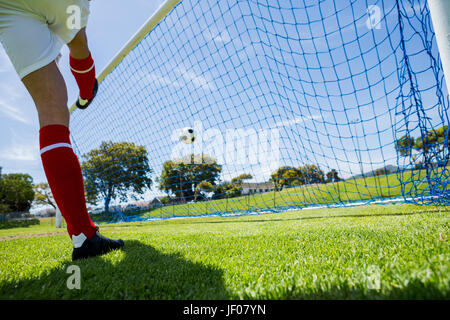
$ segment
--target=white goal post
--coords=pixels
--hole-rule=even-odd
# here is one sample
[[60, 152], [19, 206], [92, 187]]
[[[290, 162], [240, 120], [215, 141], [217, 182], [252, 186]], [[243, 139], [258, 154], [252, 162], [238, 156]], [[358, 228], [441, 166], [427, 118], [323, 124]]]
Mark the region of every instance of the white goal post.
[[61, 212], [57, 206], [55, 218], [55, 224], [57, 229], [62, 228], [62, 216]]
[[436, 41], [438, 46], [441, 60], [446, 81], [447, 88], [450, 92], [450, 0], [428, 0], [428, 4], [436, 37]]

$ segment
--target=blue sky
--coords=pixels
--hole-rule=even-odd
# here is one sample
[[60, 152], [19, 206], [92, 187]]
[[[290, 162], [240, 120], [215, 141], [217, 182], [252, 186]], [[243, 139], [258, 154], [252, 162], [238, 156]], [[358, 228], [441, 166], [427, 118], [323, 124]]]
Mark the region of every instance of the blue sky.
[[[155, 177], [160, 175], [163, 162], [174, 157], [203, 151], [215, 157], [223, 164], [222, 179], [227, 180], [244, 172], [251, 173], [256, 181], [266, 181], [273, 170], [282, 165], [318, 164], [325, 172], [335, 167], [343, 178], [377, 169], [388, 164], [399, 165], [394, 146], [394, 138], [408, 132], [415, 136], [419, 134], [418, 121], [408, 82], [404, 82], [404, 58], [398, 22], [397, 8], [394, 0], [291, 1], [214, 1], [184, 0], [158, 27], [143, 40], [101, 84], [98, 97], [87, 111], [76, 110], [72, 115], [71, 128], [74, 146], [80, 157], [105, 140], [134, 142], [146, 146]], [[2, 52], [0, 63], [0, 83], [0, 164], [6, 172], [29, 172], [38, 183], [44, 179], [39, 158], [37, 140], [37, 119], [32, 102]], [[436, 45], [427, 26], [426, 35], [420, 23], [424, 0], [404, 0], [400, 10], [405, 19], [404, 32], [405, 49], [415, 75], [428, 129], [448, 123], [448, 102], [441, 102], [436, 94], [441, 89], [446, 100], [448, 95], [445, 86], [441, 88], [442, 71], [436, 71], [425, 49], [430, 49], [433, 57], [437, 57]], [[102, 70], [111, 58], [159, 5], [159, 1], [132, 1], [125, 4], [116, 1], [93, 1], [88, 33], [98, 71]], [[201, 141], [190, 147], [179, 143], [178, 130], [193, 125]], [[76, 98], [77, 89], [67, 66], [67, 49], [62, 62], [64, 75], [68, 84], [70, 103]], [[376, 5], [381, 12], [380, 28], [368, 28], [369, 5]], [[226, 140], [233, 135], [248, 135], [244, 146], [227, 145]], [[274, 150], [253, 147], [264, 139]], [[230, 161], [226, 161], [233, 151], [246, 149]], [[160, 194], [154, 189], [151, 194]]]
[[[0, 164], [4, 173], [19, 172], [30, 173], [36, 182], [46, 181], [39, 154], [38, 132], [39, 128], [37, 116], [33, 102], [12, 66], [2, 46], [0, 45]], [[113, 57], [146, 20], [161, 4], [163, 0], [154, 0], [150, 1], [142, 0], [123, 1], [117, 0], [93, 0], [91, 4], [91, 14], [88, 26], [89, 43], [96, 65], [96, 70], [101, 71]], [[60, 67], [66, 82], [68, 90], [69, 104], [74, 102], [78, 93], [78, 89], [68, 66], [68, 51], [65, 47], [62, 52], [63, 56], [60, 63]]]

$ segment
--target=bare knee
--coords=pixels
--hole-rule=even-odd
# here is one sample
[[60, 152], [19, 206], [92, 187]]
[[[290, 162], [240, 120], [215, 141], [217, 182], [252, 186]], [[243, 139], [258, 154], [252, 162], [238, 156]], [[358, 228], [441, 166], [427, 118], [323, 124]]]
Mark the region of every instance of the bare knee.
[[40, 127], [42, 127], [53, 124], [61, 124], [69, 127], [70, 114], [66, 104], [61, 104], [55, 105], [49, 104], [51, 105], [45, 105], [37, 106]]

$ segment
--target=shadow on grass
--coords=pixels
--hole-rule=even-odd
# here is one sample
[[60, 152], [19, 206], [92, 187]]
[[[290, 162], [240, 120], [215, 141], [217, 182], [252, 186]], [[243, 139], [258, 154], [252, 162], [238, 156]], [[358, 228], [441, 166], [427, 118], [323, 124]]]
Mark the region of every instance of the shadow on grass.
[[4, 229], [19, 228], [27, 227], [32, 225], [36, 225], [40, 224], [40, 221], [37, 219], [28, 219], [26, 220], [14, 220], [2, 222], [0, 222], [0, 229]]
[[[231, 298], [227, 291], [223, 282], [223, 271], [219, 269], [202, 264], [189, 261], [179, 254], [164, 253], [150, 246], [134, 240], [125, 240], [125, 246], [120, 257], [98, 257], [82, 260], [65, 262], [50, 271], [39, 276], [14, 282], [6, 282], [0, 283], [0, 299], [227, 299]], [[72, 274], [67, 273], [68, 267], [74, 265], [80, 267], [81, 288], [69, 290], [67, 286], [67, 281]]]

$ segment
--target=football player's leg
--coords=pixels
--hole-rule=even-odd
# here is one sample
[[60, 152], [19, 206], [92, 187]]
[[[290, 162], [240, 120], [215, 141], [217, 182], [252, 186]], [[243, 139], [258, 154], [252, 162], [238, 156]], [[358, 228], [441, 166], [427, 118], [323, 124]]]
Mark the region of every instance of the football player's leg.
[[93, 99], [96, 93], [96, 79], [95, 64], [89, 49], [87, 39], [85, 28], [82, 28], [71, 41], [67, 44], [70, 50], [70, 65], [71, 71], [78, 85], [80, 91], [79, 94], [80, 98], [77, 104], [78, 107], [87, 107], [88, 103]]
[[71, 145], [69, 127], [69, 113], [67, 107], [67, 94], [65, 82], [55, 62], [63, 44], [56, 35], [49, 28], [47, 23], [48, 19], [38, 14], [46, 10], [33, 11], [28, 6], [21, 8], [15, 5], [8, 7], [0, 7], [0, 41], [4, 47], [19, 76], [34, 100], [38, 113], [40, 125], [39, 139], [40, 141], [41, 157], [48, 182], [56, 202], [66, 220], [69, 234], [74, 244], [73, 259], [77, 259], [102, 254], [124, 245], [122, 240], [113, 240], [101, 236], [92, 222], [87, 211], [85, 202], [83, 181], [80, 165]]
[[21, 8], [13, 8], [4, 11], [0, 15], [0, 40], [16, 70], [33, 99], [37, 108], [40, 125], [40, 142], [43, 166], [50, 186], [57, 204], [66, 219], [70, 236], [83, 233], [92, 237], [95, 232], [95, 228], [88, 215], [85, 203], [82, 177], [79, 163], [71, 147], [68, 128], [69, 122], [69, 113], [67, 107], [67, 95], [65, 83], [61, 74], [54, 61], [58, 55], [63, 43], [49, 29], [45, 18]]
[[69, 117], [67, 106], [67, 96], [66, 87], [62, 76], [54, 61], [48, 65], [29, 74], [22, 79], [25, 85], [32, 96], [37, 108], [41, 125], [39, 134], [41, 158], [46, 176], [54, 198], [66, 221], [68, 232], [72, 240], [74, 249], [72, 253], [72, 259], [76, 260], [104, 254], [110, 251], [125, 246], [122, 239], [110, 239], [101, 235], [89, 217], [86, 206], [82, 173], [78, 159], [72, 149], [68, 125]]
[[71, 145], [69, 127], [69, 114], [67, 106], [67, 95], [65, 82], [55, 62], [52, 63], [25, 76], [22, 80], [33, 99], [37, 109], [41, 128], [39, 134], [41, 157], [45, 173], [54, 198], [66, 221], [70, 237], [82, 235], [88, 238], [92, 238], [96, 232], [96, 228], [90, 218], [86, 208], [83, 180], [80, 165]]
[[[98, 86], [95, 76], [95, 65], [87, 44], [86, 28], [90, 12], [90, 2], [87, 0], [60, 0], [42, 8], [47, 20], [52, 22], [49, 26], [50, 30], [67, 44], [70, 50], [70, 67], [79, 89], [79, 97], [76, 103], [77, 107], [83, 109], [87, 108], [92, 101], [96, 94]], [[45, 6], [40, 4], [38, 6]]]

